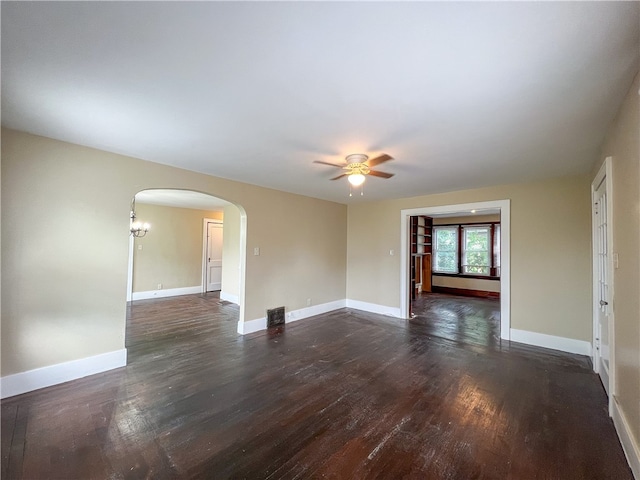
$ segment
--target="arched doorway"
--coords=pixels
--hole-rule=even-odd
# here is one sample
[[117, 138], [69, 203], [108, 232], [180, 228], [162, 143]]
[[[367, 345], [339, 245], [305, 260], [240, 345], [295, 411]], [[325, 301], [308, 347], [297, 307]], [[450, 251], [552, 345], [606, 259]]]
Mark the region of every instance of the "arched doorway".
[[129, 257], [127, 291], [127, 302], [146, 299], [205, 293], [215, 288], [216, 282], [208, 282], [208, 268], [215, 259], [210, 255], [207, 228], [212, 224], [222, 230], [219, 245], [221, 249], [218, 259], [220, 274], [215, 292], [223, 300], [238, 304], [242, 320], [244, 308], [244, 282], [246, 239], [246, 213], [242, 207], [210, 194], [188, 190], [156, 188], [143, 190], [137, 193], [132, 200], [132, 221], [151, 224], [147, 233], [143, 231], [129, 235]]

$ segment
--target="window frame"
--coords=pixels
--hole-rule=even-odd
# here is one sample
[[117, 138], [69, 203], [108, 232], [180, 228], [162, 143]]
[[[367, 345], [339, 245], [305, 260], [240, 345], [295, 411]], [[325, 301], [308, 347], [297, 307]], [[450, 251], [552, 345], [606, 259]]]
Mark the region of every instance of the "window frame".
[[[432, 226], [432, 273], [436, 273], [446, 275], [458, 275], [460, 272], [460, 259], [459, 236], [460, 230], [458, 226], [454, 225], [447, 226], [443, 225], [436, 226]], [[456, 273], [447, 271], [435, 270], [437, 263], [436, 259], [438, 252], [438, 238], [437, 231], [438, 229], [443, 230], [451, 230], [455, 232], [456, 243], [453, 252], [455, 255], [455, 264], [457, 269]], [[451, 251], [444, 251], [448, 253]]]
[[[484, 277], [489, 277], [491, 274], [491, 269], [493, 268], [492, 247], [493, 237], [491, 225], [487, 224], [481, 225], [465, 225], [460, 227], [462, 231], [460, 236], [462, 257], [460, 263], [460, 273], [464, 275], [476, 275]], [[467, 269], [475, 267], [468, 263], [469, 253], [481, 253], [486, 253], [487, 265], [482, 265], [482, 267], [487, 269], [487, 273], [473, 272], [466, 271]], [[473, 231], [482, 231], [483, 235], [486, 235], [487, 248], [482, 250], [474, 250], [468, 248], [469, 234]]]
[[[432, 275], [439, 276], [457, 277], [496, 280], [500, 280], [500, 274], [501, 262], [497, 263], [495, 259], [500, 260], [500, 252], [498, 252], [498, 256], [494, 255], [494, 249], [496, 245], [496, 236], [500, 236], [501, 222], [496, 222], [453, 223], [449, 224], [433, 225], [434, 250], [433, 248], [434, 261], [432, 263]], [[490, 227], [489, 250], [489, 259], [491, 264], [489, 270], [490, 274], [464, 273], [462, 263], [464, 256], [464, 250], [463, 246], [464, 238], [464, 227]], [[436, 253], [435, 242], [436, 236], [435, 229], [442, 228], [457, 228], [458, 233], [457, 242], [457, 253], [458, 273], [443, 272], [435, 270], [435, 257]], [[500, 251], [500, 238], [498, 238], [497, 244]]]

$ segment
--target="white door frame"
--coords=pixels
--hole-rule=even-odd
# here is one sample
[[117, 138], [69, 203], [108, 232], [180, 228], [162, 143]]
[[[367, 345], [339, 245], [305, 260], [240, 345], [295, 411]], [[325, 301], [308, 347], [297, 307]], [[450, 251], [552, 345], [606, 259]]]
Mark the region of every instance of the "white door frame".
[[599, 333], [599, 312], [598, 263], [596, 247], [596, 224], [594, 199], [596, 190], [604, 178], [607, 198], [606, 204], [607, 212], [607, 242], [610, 253], [607, 257], [607, 266], [609, 273], [609, 307], [608, 318], [609, 362], [609, 415], [613, 414], [613, 398], [615, 394], [615, 347], [614, 324], [614, 263], [613, 242], [613, 187], [612, 156], [606, 157], [591, 185], [592, 233], [592, 257], [593, 267], [592, 282], [593, 286], [592, 303], [593, 334], [592, 341], [592, 360], [594, 371], [599, 374], [599, 358], [596, 343]]
[[128, 256], [128, 268], [127, 283], [127, 287], [126, 302], [132, 302], [133, 278], [133, 260], [135, 241], [133, 235], [129, 233]]
[[[223, 225], [224, 230], [224, 221], [219, 219], [203, 218], [203, 244], [202, 267], [202, 293], [207, 293], [207, 274], [208, 258], [207, 254], [208, 246], [208, 223], [214, 223]], [[222, 255], [224, 254], [224, 246], [223, 248]]]
[[501, 226], [500, 230], [501, 256], [500, 296], [501, 322], [500, 335], [502, 339], [510, 340], [510, 226], [510, 199], [502, 200], [430, 207], [425, 207], [401, 210], [401, 252], [400, 285], [400, 310], [401, 318], [409, 319], [409, 293], [408, 276], [410, 261], [408, 245], [408, 239], [410, 224], [410, 217], [418, 215], [430, 215], [448, 213], [457, 213], [465, 211], [488, 209], [501, 209]]

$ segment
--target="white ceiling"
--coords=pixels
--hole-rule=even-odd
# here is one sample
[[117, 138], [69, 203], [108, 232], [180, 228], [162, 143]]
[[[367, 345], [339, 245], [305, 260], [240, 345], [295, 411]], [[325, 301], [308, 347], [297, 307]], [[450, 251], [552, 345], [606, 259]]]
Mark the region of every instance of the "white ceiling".
[[[2, 2], [2, 123], [7, 127], [263, 186], [341, 202], [401, 197], [589, 172], [605, 132], [640, 66], [640, 2], [469, 2], [27, 2]], [[385, 152], [396, 158], [379, 169], [396, 174], [392, 179], [368, 178], [364, 196], [349, 197], [347, 180], [328, 181], [341, 171], [311, 162], [318, 160], [339, 162], [349, 153], [377, 154]]]
[[212, 211], [222, 211], [225, 206], [231, 204], [224, 200], [208, 195], [192, 191], [169, 189], [152, 189], [139, 192], [135, 195], [136, 203], [159, 205], [183, 208], [188, 208]]

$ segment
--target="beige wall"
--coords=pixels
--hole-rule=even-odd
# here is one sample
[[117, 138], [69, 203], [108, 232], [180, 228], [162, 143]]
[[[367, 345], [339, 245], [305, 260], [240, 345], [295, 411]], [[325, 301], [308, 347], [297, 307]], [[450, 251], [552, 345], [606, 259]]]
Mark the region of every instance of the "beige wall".
[[2, 376], [122, 349], [124, 345], [130, 199], [139, 191], [151, 188], [177, 188], [207, 193], [242, 206], [247, 219], [247, 251], [260, 246], [261, 256], [246, 255], [246, 270], [244, 319], [264, 318], [266, 308], [283, 305], [289, 310], [304, 308], [309, 297], [317, 304], [343, 299], [345, 290], [346, 243], [346, 206], [218, 178], [15, 131], [3, 130], [2, 145], [2, 337]]
[[[632, 430], [636, 446], [640, 448], [640, 133], [640, 98], [638, 92], [640, 88], [640, 73], [630, 89], [620, 110], [609, 131], [602, 149], [602, 158], [613, 156], [613, 251], [619, 255], [619, 267], [614, 270], [614, 295], [613, 305], [615, 320], [615, 358], [616, 383], [614, 390], [618, 404]], [[599, 161], [596, 170], [601, 166]]]
[[225, 206], [223, 213], [224, 221], [223, 244], [222, 286], [221, 293], [237, 298], [239, 298], [240, 292], [240, 253], [241, 255], [240, 245], [241, 217], [239, 209], [233, 205]]
[[[492, 292], [500, 292], [500, 280], [494, 280], [457, 277], [438, 276], [433, 276], [432, 283], [434, 286], [485, 291]], [[494, 215], [480, 215], [452, 217], [439, 217], [433, 219], [433, 225], [440, 225], [455, 224], [499, 222], [501, 217], [498, 213]]]
[[145, 292], [157, 289], [158, 284], [162, 284], [162, 289], [202, 286], [203, 240], [203, 222], [204, 218], [223, 220], [223, 212], [218, 212], [145, 204], [136, 202], [137, 220], [150, 223], [152, 227], [148, 234], [143, 237], [135, 239], [134, 246], [133, 279], [133, 292]]
[[400, 255], [388, 255], [391, 248], [400, 253], [400, 213], [402, 209], [437, 206], [507, 199], [511, 200], [511, 322], [512, 328], [587, 341], [591, 341], [591, 282], [590, 179], [587, 175], [523, 184], [509, 185], [387, 201], [373, 202], [349, 206], [348, 223], [347, 298], [392, 307], [400, 307]]
[[442, 276], [434, 275], [432, 278], [432, 285], [436, 286], [460, 289], [477, 290], [491, 292], [500, 292], [500, 280], [495, 280], [471, 278]]
[[433, 225], [442, 225], [460, 223], [460, 224], [471, 223], [477, 223], [500, 222], [500, 217], [499, 213], [494, 215], [461, 216], [455, 217], [439, 217], [433, 219]]

